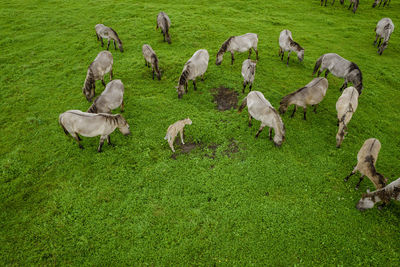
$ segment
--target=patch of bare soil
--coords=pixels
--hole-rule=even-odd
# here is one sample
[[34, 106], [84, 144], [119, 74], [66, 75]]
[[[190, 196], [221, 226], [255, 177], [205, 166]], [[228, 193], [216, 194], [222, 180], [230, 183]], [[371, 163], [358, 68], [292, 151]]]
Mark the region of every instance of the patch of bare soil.
[[209, 150], [211, 150], [211, 154], [206, 154], [203, 156], [213, 159], [217, 158], [216, 157], [216, 151], [219, 145], [215, 144], [210, 144], [208, 147]]
[[224, 151], [225, 155], [228, 155], [226, 156], [231, 157], [233, 153], [234, 154], [238, 152], [239, 152], [238, 140], [237, 142], [236, 140], [232, 138], [230, 141], [232, 142], [228, 145], [228, 148]]
[[175, 145], [174, 145], [176, 152], [171, 155], [171, 158], [176, 159], [179, 154], [187, 154], [191, 152], [194, 149], [201, 146], [203, 144], [199, 143], [187, 142], [184, 144], [181, 143], [179, 138], [179, 141], [176, 141]]
[[217, 107], [219, 111], [223, 111], [228, 110], [233, 108], [235, 109], [237, 108], [238, 98], [238, 93], [232, 89], [226, 88], [222, 86], [218, 88], [211, 89], [214, 97], [214, 103], [217, 104]]

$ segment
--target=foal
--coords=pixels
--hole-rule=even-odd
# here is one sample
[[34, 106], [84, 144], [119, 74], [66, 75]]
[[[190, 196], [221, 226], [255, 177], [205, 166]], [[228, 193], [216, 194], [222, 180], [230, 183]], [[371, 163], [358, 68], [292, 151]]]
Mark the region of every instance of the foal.
[[116, 51], [116, 41], [121, 52], [124, 52], [122, 44], [122, 42], [119, 38], [118, 35], [113, 29], [102, 24], [97, 24], [95, 27], [97, 39], [99, 41], [101, 41], [101, 45], [103, 48], [104, 43], [103, 42], [103, 38], [107, 39], [108, 40], [107, 49], [108, 51], [110, 43], [110, 39], [113, 40], [114, 46]]

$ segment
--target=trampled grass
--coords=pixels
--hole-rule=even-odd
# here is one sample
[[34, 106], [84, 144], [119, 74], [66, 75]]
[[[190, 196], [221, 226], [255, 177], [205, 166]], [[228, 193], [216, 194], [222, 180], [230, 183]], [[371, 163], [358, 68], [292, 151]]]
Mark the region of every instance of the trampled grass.
[[[386, 51], [380, 57], [373, 46], [375, 24], [383, 17], [390, 17], [396, 26], [400, 24], [400, 4], [394, 0], [387, 8], [371, 8], [372, 1], [363, 1], [355, 15], [337, 2], [334, 6], [320, 7], [319, 1], [141, 1], [2, 1], [0, 12], [1, 31], [0, 48], [1, 79], [0, 151], [1, 155], [0, 202], [0, 263], [13, 265], [50, 264], [96, 265], [127, 264], [187, 265], [200, 264], [339, 265], [398, 265], [400, 258], [400, 204], [393, 203], [382, 211], [374, 209], [361, 213], [354, 207], [363, 191], [374, 186], [366, 178], [358, 191], [353, 190], [358, 177], [344, 184], [343, 179], [356, 163], [356, 154], [366, 138], [375, 137], [383, 143], [376, 168], [391, 181], [400, 176], [399, 54], [400, 46], [399, 32], [396, 27]], [[283, 115], [287, 136], [282, 148], [277, 148], [268, 140], [267, 129], [255, 140], [259, 122], [247, 128], [247, 109], [240, 115], [234, 110], [222, 112], [216, 110], [211, 90], [222, 85], [241, 93], [241, 64], [248, 54], [237, 54], [233, 67], [227, 54], [221, 66], [215, 66], [215, 55], [224, 39], [247, 32], [258, 33], [260, 55], [253, 89], [261, 91], [276, 108], [284, 95], [309, 83], [315, 60], [324, 53], [334, 52], [358, 64], [364, 75], [364, 90], [341, 149], [335, 148], [336, 122], [335, 106], [343, 80], [330, 75], [328, 92], [317, 113], [309, 112], [307, 121], [303, 121], [301, 111], [291, 120], [288, 114]], [[124, 44], [125, 53], [113, 50], [115, 79], [122, 79], [125, 86], [125, 117], [131, 126], [132, 136], [126, 137], [117, 131], [110, 136], [116, 147], [104, 146], [104, 153], [96, 153], [99, 138], [84, 138], [82, 151], [71, 139], [66, 137], [58, 124], [58, 114], [70, 109], [86, 110], [90, 105], [80, 92], [88, 65], [102, 49], [96, 40], [94, 26], [97, 22], [115, 28]], [[184, 64], [197, 49], [209, 50], [210, 60], [205, 82], [198, 82], [198, 91], [194, 92], [190, 83], [189, 93], [179, 101], [174, 87]], [[188, 154], [178, 152], [175, 160], [163, 137], [169, 124], [188, 116], [194, 121], [185, 131], [185, 141], [200, 144]], [[290, 29], [295, 40], [305, 48], [305, 60], [300, 64], [293, 53], [289, 68], [278, 57], [278, 35], [285, 28]], [[158, 55], [163, 74], [162, 81], [152, 80], [150, 70], [144, 66], [141, 45], [149, 43]], [[163, 42], [161, 33], [154, 31], [158, 11], [165, 11], [172, 19], [171, 46]], [[97, 81], [97, 95], [104, 89]]]

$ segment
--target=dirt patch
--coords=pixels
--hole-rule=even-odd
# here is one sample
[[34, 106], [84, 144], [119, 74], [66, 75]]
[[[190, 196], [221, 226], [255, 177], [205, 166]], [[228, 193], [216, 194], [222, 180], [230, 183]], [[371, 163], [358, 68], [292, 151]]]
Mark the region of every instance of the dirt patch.
[[187, 154], [191, 152], [194, 149], [201, 146], [203, 144], [199, 143], [187, 142], [185, 144], [181, 144], [180, 140], [175, 143], [174, 147], [176, 151], [176, 152], [171, 155], [171, 158], [176, 159], [179, 154]]
[[228, 146], [228, 148], [224, 151], [225, 152], [223, 153], [229, 157], [231, 157], [233, 153], [234, 154], [238, 152], [239, 152], [238, 140], [237, 142], [236, 140], [232, 138], [230, 141], [231, 142]]
[[222, 86], [218, 87], [220, 88], [216, 88], [212, 89], [212, 93], [214, 97], [214, 103], [216, 104], [219, 111], [223, 111], [228, 110], [233, 108], [235, 109], [237, 108], [238, 98], [238, 93], [232, 89], [226, 88]]
[[217, 158], [216, 157], [216, 151], [219, 145], [215, 144], [212, 144], [208, 146], [208, 149], [211, 150], [211, 154], [208, 154], [208, 153], [203, 156], [213, 159]]

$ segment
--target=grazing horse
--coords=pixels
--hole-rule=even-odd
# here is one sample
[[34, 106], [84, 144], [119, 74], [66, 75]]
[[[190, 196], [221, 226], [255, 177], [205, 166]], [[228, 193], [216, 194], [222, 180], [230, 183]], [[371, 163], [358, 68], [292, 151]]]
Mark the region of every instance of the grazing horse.
[[149, 67], [151, 66], [152, 68], [152, 72], [153, 76], [152, 77], [154, 81], [154, 78], [155, 72], [159, 81], [161, 78], [161, 73], [159, 67], [159, 62], [157, 57], [154, 51], [149, 44], [144, 44], [142, 48], [142, 52], [145, 60], [145, 65]]
[[377, 172], [375, 167], [379, 152], [381, 148], [381, 144], [379, 140], [374, 138], [371, 138], [366, 140], [357, 155], [357, 160], [358, 162], [351, 173], [343, 180], [347, 182], [349, 178], [353, 175], [358, 171], [362, 174], [354, 190], [358, 190], [360, 184], [364, 178], [365, 174], [369, 178], [374, 185], [377, 190], [386, 186], [387, 180], [383, 175]]
[[248, 59], [244, 61], [242, 65], [242, 69], [241, 73], [244, 79], [242, 93], [243, 91], [243, 94], [248, 83], [250, 92], [252, 89], [252, 85], [254, 81], [255, 75], [256, 66], [257, 62], [250, 60], [252, 59]]
[[220, 65], [222, 62], [224, 53], [226, 52], [230, 52], [231, 54], [231, 59], [232, 59], [231, 63], [233, 66], [234, 58], [234, 53], [235, 51], [242, 52], [249, 51], [249, 55], [248, 58], [250, 58], [252, 50], [253, 48], [256, 53], [256, 58], [258, 61], [258, 49], [257, 51], [258, 38], [257, 34], [253, 33], [246, 33], [246, 34], [239, 36], [232, 36], [227, 39], [222, 45], [217, 54], [216, 61], [216, 65]]
[[373, 8], [376, 7], [376, 6], [379, 2], [379, 6], [377, 7], [380, 7], [383, 1], [384, 3], [383, 7], [385, 7], [386, 3], [389, 7], [389, 4], [391, 0], [375, 0], [372, 6]]
[[[383, 51], [387, 48], [390, 37], [394, 30], [394, 25], [391, 19], [389, 18], [383, 18], [378, 22], [376, 27], [375, 30], [376, 34], [376, 38], [374, 42], [374, 47], [379, 37], [378, 50], [379, 55], [382, 55]], [[383, 38], [383, 42], [381, 46], [381, 43], [381, 42]]]
[[105, 89], [99, 97], [95, 99], [94, 103], [90, 107], [87, 112], [90, 113], [111, 113], [111, 111], [121, 106], [121, 112], [125, 111], [124, 110], [124, 104], [123, 100], [124, 90], [124, 86], [121, 80], [113, 80], [108, 83]]
[[375, 204], [382, 201], [383, 203], [382, 205], [377, 208], [380, 209], [389, 203], [391, 199], [395, 200], [400, 201], [400, 178], [398, 178], [398, 179], [392, 182], [383, 188], [377, 190], [373, 192], [369, 192], [367, 189], [367, 193], [362, 195], [362, 197], [357, 204], [356, 207], [358, 210], [362, 211], [373, 208]]
[[297, 43], [293, 41], [291, 31], [290, 31], [286, 29], [280, 33], [279, 42], [280, 49], [279, 50], [279, 55], [281, 55], [281, 60], [283, 60], [285, 50], [286, 51], [288, 51], [287, 64], [288, 66], [289, 62], [290, 54], [293, 51], [295, 51], [300, 62], [302, 62], [304, 58], [304, 49]]
[[357, 9], [359, 4], [359, 0], [350, 0], [350, 4], [348, 8], [349, 10], [353, 4], [353, 13], [355, 13]]
[[122, 44], [122, 42], [119, 38], [118, 35], [113, 29], [102, 24], [97, 24], [95, 27], [97, 39], [99, 41], [101, 41], [101, 45], [102, 47], [104, 46], [103, 39], [104, 38], [108, 40], [107, 49], [108, 51], [110, 43], [110, 39], [113, 40], [114, 46], [116, 51], [116, 42], [117, 42], [119, 50], [122, 52], [124, 52]]
[[83, 149], [83, 147], [80, 143], [81, 137], [80, 139], [79, 134], [86, 137], [90, 137], [101, 136], [99, 145], [98, 152], [100, 152], [105, 140], [107, 140], [108, 144], [111, 145], [110, 139], [110, 135], [117, 127], [121, 132], [122, 134], [126, 135], [130, 134], [129, 126], [126, 120], [119, 114], [114, 115], [102, 113], [98, 114], [89, 113], [83, 112], [79, 110], [70, 110], [63, 113], [59, 115], [59, 123], [63, 129], [66, 135], [70, 134], [77, 142], [80, 148]]
[[178, 98], [182, 98], [183, 94], [188, 92], [188, 81], [191, 80], [193, 81], [194, 90], [197, 90], [196, 83], [196, 79], [198, 76], [202, 76], [202, 80], [204, 80], [204, 74], [208, 67], [209, 56], [208, 51], [204, 49], [200, 49], [194, 53], [192, 57], [185, 63], [181, 76], [180, 75], [178, 86], [176, 87], [178, 92]]
[[328, 53], [321, 56], [316, 62], [312, 76], [318, 71], [317, 77], [326, 69], [325, 75], [325, 79], [330, 72], [337, 77], [344, 78], [344, 82], [340, 90], [342, 90], [347, 87], [347, 83], [349, 82], [353, 83], [353, 85], [358, 91], [360, 95], [363, 89], [362, 76], [361, 70], [359, 68], [355, 63], [349, 61], [334, 53]]
[[290, 117], [293, 117], [296, 111], [298, 106], [303, 108], [304, 120], [306, 120], [306, 113], [307, 105], [314, 105], [314, 112], [316, 112], [317, 105], [322, 101], [326, 93], [328, 86], [328, 82], [326, 78], [319, 77], [314, 79], [304, 87], [303, 87], [292, 93], [286, 96], [281, 100], [280, 105], [279, 111], [282, 115], [287, 111], [288, 107], [293, 104], [295, 105], [293, 112]]
[[344, 90], [342, 94], [339, 98], [336, 104], [337, 116], [339, 124], [338, 131], [336, 137], [336, 143], [337, 141], [336, 147], [339, 148], [344, 138], [344, 135], [347, 134], [347, 126], [351, 119], [358, 106], [358, 99], [359, 95], [357, 90], [353, 87], [349, 87]]
[[[344, 3], [344, 0], [340, 0], [340, 2], [343, 6]], [[321, 0], [321, 7], [323, 4], [324, 0]], [[325, 5], [324, 3], [325, 7], [327, 3], [327, 0], [325, 0]], [[333, 0], [332, 3], [333, 6], [335, 2], [335, 0]]]
[[157, 17], [157, 25], [156, 29], [160, 28], [164, 38], [164, 41], [167, 41], [169, 45], [170, 43], [171, 45], [171, 40], [169, 34], [169, 29], [171, 25], [171, 21], [167, 14], [164, 12], [160, 12]]
[[249, 120], [249, 127], [253, 126], [252, 125], [252, 118], [261, 121], [260, 127], [255, 137], [257, 138], [265, 126], [269, 126], [269, 139], [272, 139], [271, 133], [273, 127], [275, 133], [273, 141], [276, 146], [281, 146], [285, 138], [285, 128], [281, 118], [278, 113], [260, 91], [251, 91], [243, 100], [238, 112], [240, 113], [246, 106], [248, 106]]
[[88, 68], [86, 78], [82, 89], [83, 93], [88, 101], [91, 102], [93, 97], [95, 96], [95, 80], [101, 80], [103, 85], [106, 86], [104, 79], [104, 74], [110, 73], [110, 80], [112, 80], [113, 73], [112, 70], [113, 62], [113, 58], [112, 54], [108, 51], [101, 51], [90, 65]]

